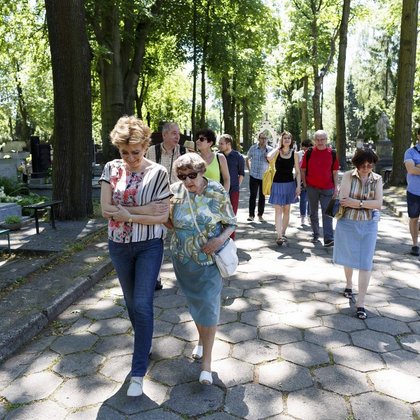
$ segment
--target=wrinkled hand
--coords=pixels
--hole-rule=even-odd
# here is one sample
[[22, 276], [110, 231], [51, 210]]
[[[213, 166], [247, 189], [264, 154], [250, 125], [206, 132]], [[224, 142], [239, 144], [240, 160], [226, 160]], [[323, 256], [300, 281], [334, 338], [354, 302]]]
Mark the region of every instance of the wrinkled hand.
[[215, 252], [223, 245], [224, 241], [219, 237], [215, 237], [208, 240], [208, 242], [202, 247], [202, 251], [207, 254], [212, 254]]
[[172, 219], [171, 221], [170, 219], [166, 222], [162, 224], [168, 229], [173, 229], [174, 225], [173, 226]]
[[105, 217], [106, 217], [118, 222], [126, 222], [131, 216], [131, 215], [127, 209], [120, 205], [117, 206], [118, 210], [114, 212], [104, 212]]
[[154, 201], [144, 206], [142, 206], [146, 209], [146, 214], [151, 215], [161, 215], [166, 213], [169, 209], [169, 204], [168, 202], [158, 201]]

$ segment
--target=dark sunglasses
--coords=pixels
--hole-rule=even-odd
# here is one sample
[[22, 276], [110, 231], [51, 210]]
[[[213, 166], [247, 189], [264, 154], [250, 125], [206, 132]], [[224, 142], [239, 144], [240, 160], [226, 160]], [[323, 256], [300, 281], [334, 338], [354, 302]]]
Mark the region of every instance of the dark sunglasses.
[[185, 174], [177, 174], [178, 179], [182, 181], [185, 181], [187, 178], [192, 179], [196, 179], [198, 175], [198, 173], [196, 172], [191, 172], [193, 173]]
[[197, 141], [207, 141], [207, 138], [202, 136], [199, 136], [197, 139]]

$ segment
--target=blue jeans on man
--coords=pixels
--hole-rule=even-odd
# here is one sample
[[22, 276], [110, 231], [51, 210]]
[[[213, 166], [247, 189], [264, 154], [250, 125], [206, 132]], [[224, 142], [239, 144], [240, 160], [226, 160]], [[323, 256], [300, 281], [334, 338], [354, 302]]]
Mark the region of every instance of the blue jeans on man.
[[314, 188], [308, 185], [307, 186], [307, 193], [309, 204], [311, 224], [314, 240], [318, 239], [320, 235], [319, 232], [319, 219], [318, 212], [319, 204], [321, 204], [322, 218], [323, 233], [324, 241], [329, 241], [334, 239], [333, 226], [333, 219], [325, 214], [326, 209], [334, 193], [334, 189], [322, 189]]
[[118, 276], [123, 292], [129, 316], [134, 332], [134, 346], [131, 376], [136, 376], [141, 377], [145, 375], [147, 368], [153, 333], [154, 318], [153, 311], [153, 301], [156, 279], [159, 273], [163, 252], [163, 240], [158, 238], [144, 241], [127, 243], [117, 243], [112, 241], [108, 241], [110, 256], [113, 264]]

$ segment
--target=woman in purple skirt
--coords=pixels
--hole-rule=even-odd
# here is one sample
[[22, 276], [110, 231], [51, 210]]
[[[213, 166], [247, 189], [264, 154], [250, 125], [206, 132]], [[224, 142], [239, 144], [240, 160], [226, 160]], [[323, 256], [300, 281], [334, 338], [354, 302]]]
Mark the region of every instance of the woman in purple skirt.
[[[269, 203], [273, 204], [275, 209], [275, 226], [277, 234], [276, 243], [280, 246], [287, 241], [286, 232], [289, 223], [290, 213], [290, 204], [298, 202], [298, 197], [300, 193], [301, 178], [299, 166], [298, 155], [293, 148], [293, 142], [291, 133], [285, 131], [280, 135], [280, 144], [267, 155], [268, 162], [276, 158], [275, 165], [276, 171], [273, 182], [269, 199]], [[295, 170], [296, 178], [294, 178], [293, 169]]]

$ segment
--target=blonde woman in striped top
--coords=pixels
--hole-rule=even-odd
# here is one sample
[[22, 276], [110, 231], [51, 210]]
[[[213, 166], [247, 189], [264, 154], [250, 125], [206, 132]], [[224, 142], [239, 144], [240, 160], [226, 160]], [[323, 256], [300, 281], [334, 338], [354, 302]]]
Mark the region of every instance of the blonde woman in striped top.
[[353, 295], [352, 290], [352, 278], [354, 269], [359, 269], [358, 286], [358, 293], [356, 303], [356, 317], [360, 319], [367, 319], [365, 308], [365, 299], [373, 265], [373, 255], [375, 250], [379, 217], [379, 212], [382, 206], [383, 192], [382, 177], [373, 172], [373, 168], [378, 159], [377, 155], [370, 149], [358, 149], [352, 160], [355, 169], [346, 172], [342, 179], [339, 196], [341, 206], [345, 207], [344, 215], [337, 223], [334, 241], [333, 262], [344, 266], [346, 285], [344, 296], [351, 299]]
[[108, 243], [110, 256], [122, 288], [129, 316], [134, 332], [134, 347], [131, 370], [131, 381], [126, 394], [131, 397], [141, 396], [143, 390], [143, 378], [146, 373], [153, 332], [153, 298], [156, 280], [159, 273], [163, 252], [163, 239], [166, 231], [163, 223], [167, 222], [169, 214], [169, 200], [171, 195], [167, 170], [163, 166], [145, 158], [150, 139], [151, 131], [142, 121], [133, 116], [124, 116], [119, 119], [110, 135], [112, 144], [117, 147], [121, 158], [109, 162], [105, 165], [101, 180], [101, 201], [102, 213], [108, 220]]

